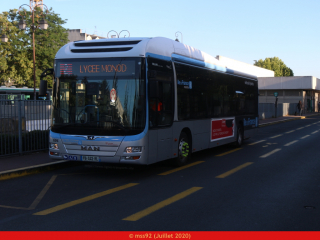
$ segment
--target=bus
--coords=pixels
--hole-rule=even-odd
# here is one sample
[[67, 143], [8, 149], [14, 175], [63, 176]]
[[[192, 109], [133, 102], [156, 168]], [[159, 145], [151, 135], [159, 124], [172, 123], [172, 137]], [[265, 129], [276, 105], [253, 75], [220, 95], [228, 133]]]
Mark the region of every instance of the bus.
[[[0, 86], [0, 99], [3, 100], [34, 100], [34, 88], [23, 87], [19, 88], [15, 86], [8, 87], [4, 86]], [[39, 90], [40, 89], [36, 88], [36, 100], [52, 100], [51, 97], [51, 89], [47, 89], [46, 92], [47, 93], [43, 96], [40, 96], [39, 94]]]
[[188, 162], [192, 153], [230, 143], [241, 146], [244, 140], [254, 134], [258, 127], [258, 77], [228, 68], [220, 63], [218, 59], [192, 47], [164, 37], [154, 38], [118, 38], [71, 42], [62, 47], [55, 56], [54, 65], [53, 101], [50, 134], [49, 156], [54, 159], [109, 163], [147, 165], [169, 159], [177, 166], [182, 166]]

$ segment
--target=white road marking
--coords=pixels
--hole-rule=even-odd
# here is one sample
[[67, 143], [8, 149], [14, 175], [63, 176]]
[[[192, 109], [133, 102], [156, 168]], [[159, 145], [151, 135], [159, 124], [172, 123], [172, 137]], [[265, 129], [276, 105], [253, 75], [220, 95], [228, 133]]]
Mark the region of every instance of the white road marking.
[[260, 141], [258, 141], [247, 145], [254, 145], [265, 141], [266, 140], [262, 140]]
[[280, 134], [272, 137], [269, 138], [276, 138], [282, 136], [284, 134]]
[[287, 132], [285, 133], [288, 134], [294, 132], [296, 130], [292, 130]]
[[311, 135], [307, 135], [303, 137], [300, 138], [303, 139], [304, 139], [310, 136]]
[[282, 149], [276, 149], [268, 153], [261, 156], [259, 157], [261, 158], [265, 158], [281, 150]]
[[289, 146], [297, 142], [298, 142], [298, 140], [294, 140], [296, 141], [293, 141], [284, 145], [285, 146]]

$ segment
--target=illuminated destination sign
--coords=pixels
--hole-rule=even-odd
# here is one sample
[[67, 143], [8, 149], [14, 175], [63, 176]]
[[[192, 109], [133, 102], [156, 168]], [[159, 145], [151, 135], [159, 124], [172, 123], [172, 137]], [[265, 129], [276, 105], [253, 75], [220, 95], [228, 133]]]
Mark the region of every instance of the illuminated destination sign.
[[73, 61], [67, 62], [60, 62], [58, 65], [59, 68], [57, 72], [61, 75], [73, 75], [86, 77], [95, 76], [115, 76], [113, 75], [122, 76], [130, 76], [135, 75], [135, 61], [92, 61], [87, 62], [83, 61], [79, 62]]

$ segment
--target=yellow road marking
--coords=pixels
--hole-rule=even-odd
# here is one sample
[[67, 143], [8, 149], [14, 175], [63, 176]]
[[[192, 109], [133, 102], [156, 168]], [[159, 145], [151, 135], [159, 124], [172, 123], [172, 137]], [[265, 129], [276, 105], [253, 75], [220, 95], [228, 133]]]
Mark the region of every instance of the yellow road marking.
[[302, 137], [299, 139], [304, 139], [310, 136], [311, 135], [307, 135]]
[[31, 209], [35, 209], [36, 207], [42, 199], [53, 183], [57, 177], [57, 175], [53, 175], [47, 184], [37, 197], [34, 201], [29, 208], [31, 211]]
[[281, 150], [282, 149], [276, 149], [268, 153], [261, 156], [259, 157], [261, 158], [265, 158]]
[[20, 207], [8, 206], [4, 205], [0, 205], [1, 208], [15, 209], [24, 210], [31, 210], [28, 208]]
[[131, 187], [138, 185], [138, 183], [130, 183], [125, 185], [111, 189], [98, 193], [82, 198], [68, 203], [62, 204], [52, 208], [35, 213], [32, 215], [47, 215], [64, 209], [70, 207], [86, 202], [103, 196]]
[[167, 171], [163, 173], [157, 174], [160, 175], [166, 175], [179, 171], [192, 166], [205, 162], [203, 161], [198, 161], [184, 166], [182, 167], [176, 168], [172, 170]]
[[282, 136], [284, 134], [280, 134], [272, 137], [269, 138], [276, 138]]
[[221, 154], [215, 155], [218, 157], [226, 155], [239, 150], [243, 148], [237, 148], [235, 149]]
[[293, 141], [284, 145], [285, 146], [289, 146], [297, 142], [298, 142], [298, 140], [294, 140], [296, 141]]
[[57, 175], [53, 175], [49, 181], [43, 189], [30, 206], [29, 208], [19, 207], [10, 206], [0, 205], [0, 207], [7, 208], [15, 209], [32, 210], [36, 208], [36, 207], [42, 199], [53, 183], [57, 177]]
[[260, 141], [258, 141], [247, 145], [254, 145], [265, 141], [266, 140], [262, 140]]
[[216, 176], [216, 178], [224, 178], [244, 168], [254, 163], [252, 162], [248, 162], [246, 163], [241, 165], [235, 168], [224, 173], [220, 175]]
[[201, 187], [193, 187], [189, 189], [176, 195], [165, 200], [156, 204], [141, 211], [123, 219], [123, 220], [130, 221], [136, 221], [158, 210], [175, 202], [181, 199], [186, 197], [191, 194], [203, 188]]

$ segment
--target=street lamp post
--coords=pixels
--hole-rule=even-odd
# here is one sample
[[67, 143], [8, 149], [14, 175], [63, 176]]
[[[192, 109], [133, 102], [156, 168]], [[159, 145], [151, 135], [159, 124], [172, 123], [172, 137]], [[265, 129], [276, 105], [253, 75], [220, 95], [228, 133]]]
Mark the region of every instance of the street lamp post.
[[44, 18], [45, 14], [42, 11], [41, 14], [44, 17], [39, 22], [39, 26], [35, 25], [34, 20], [34, 14], [36, 10], [36, 8], [41, 8], [39, 7], [44, 6], [46, 7], [46, 11], [48, 14], [48, 10], [47, 6], [41, 3], [39, 4], [35, 4], [33, 7], [30, 3], [30, 5], [24, 4], [19, 7], [19, 14], [22, 18], [19, 23], [19, 29], [24, 30], [26, 29], [26, 23], [24, 19], [27, 15], [26, 11], [23, 9], [24, 16], [22, 13], [20, 9], [23, 7], [21, 6], [28, 6], [32, 15], [32, 23], [30, 27], [30, 28], [32, 32], [32, 36], [33, 56], [33, 71], [34, 89], [34, 100], [36, 100], [36, 69], [35, 62], [36, 64], [35, 51], [35, 30], [38, 28], [46, 30], [48, 28], [48, 24]]
[[[107, 35], [108, 40], [109, 38], [109, 34], [110, 32], [114, 32], [118, 35], [111, 35], [111, 38], [118, 37], [116, 38], [120, 38], [121, 33], [123, 32], [127, 32], [129, 35], [130, 38], [130, 32], [127, 30], [122, 30], [119, 34], [114, 30], [112, 30], [108, 32]], [[124, 35], [124, 39], [126, 36], [127, 35]]]
[[6, 34], [2, 34], [1, 39], [2, 42], [8, 42], [8, 36]]
[[3, 26], [2, 29], [1, 42], [5, 42], [4, 43], [8, 42], [8, 35], [7, 37], [6, 33], [8, 30], [7, 22], [3, 21], [0, 22]]
[[176, 40], [174, 40], [179, 42], [179, 39], [178, 38], [180, 33], [181, 37], [181, 43], [183, 43], [183, 36], [181, 32], [179, 31], [178, 30], [175, 34], [176, 38]]

